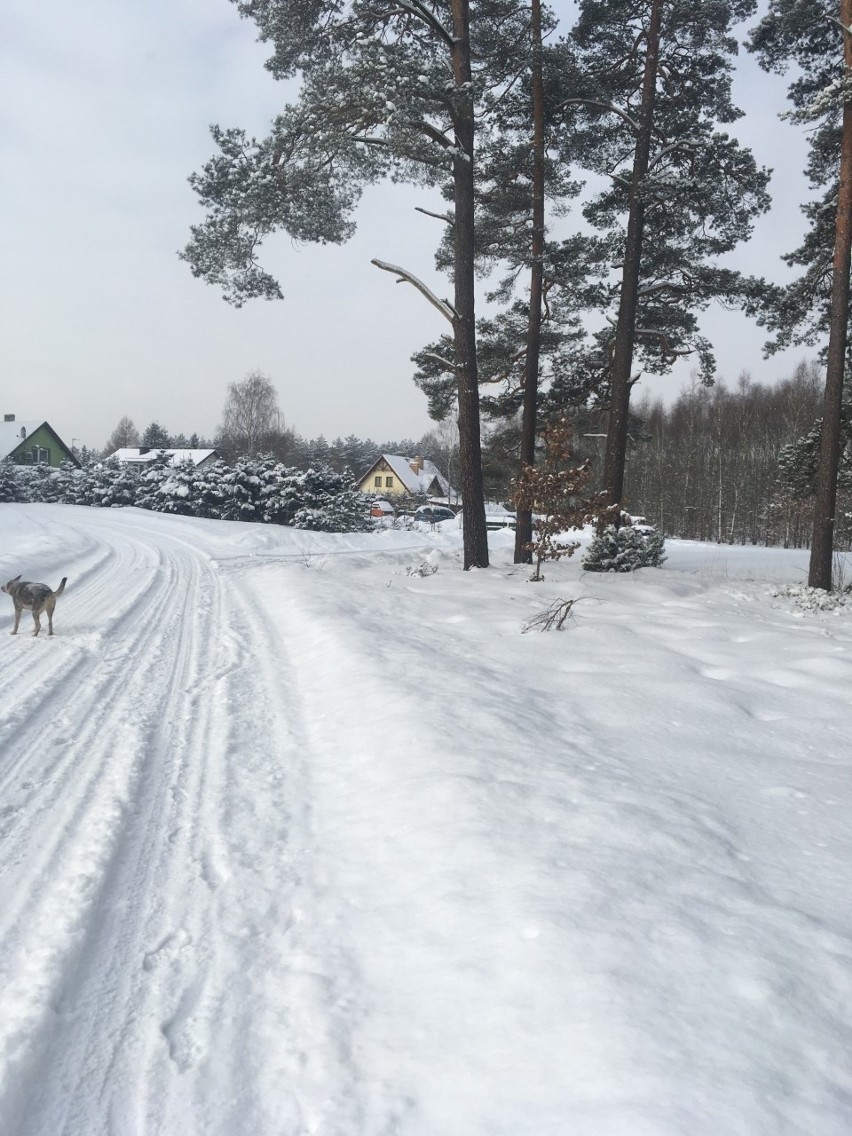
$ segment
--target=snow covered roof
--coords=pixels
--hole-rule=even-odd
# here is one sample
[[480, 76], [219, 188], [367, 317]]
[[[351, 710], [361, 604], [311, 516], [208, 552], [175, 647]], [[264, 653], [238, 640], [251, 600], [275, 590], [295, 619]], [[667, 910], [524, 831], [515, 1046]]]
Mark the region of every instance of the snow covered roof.
[[[414, 495], [434, 495], [449, 496], [451, 492], [450, 484], [434, 463], [427, 459], [407, 457], [384, 453], [378, 460], [384, 460], [408, 492]], [[437, 482], [437, 492], [435, 492]]]
[[44, 422], [35, 420], [28, 421], [17, 420], [8, 422], [0, 422], [0, 459], [4, 458], [20, 445], [22, 441], [41, 426]]
[[124, 464], [147, 464], [158, 458], [161, 454], [166, 456], [170, 465], [175, 466], [186, 460], [192, 461], [194, 465], [198, 466], [212, 457], [218, 457], [217, 451], [211, 448], [201, 449], [162, 449], [154, 448], [146, 449], [135, 447], [124, 447], [116, 450], [110, 456]]

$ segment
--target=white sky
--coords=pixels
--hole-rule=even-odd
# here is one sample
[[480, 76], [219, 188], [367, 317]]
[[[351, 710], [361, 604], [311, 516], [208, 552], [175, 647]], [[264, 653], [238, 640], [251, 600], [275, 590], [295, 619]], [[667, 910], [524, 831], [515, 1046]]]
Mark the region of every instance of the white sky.
[[[443, 330], [441, 317], [414, 292], [370, 265], [372, 256], [404, 264], [445, 296], [449, 285], [432, 268], [438, 223], [413, 211], [421, 194], [399, 187], [372, 190], [363, 201], [356, 238], [342, 248], [295, 247], [284, 237], [266, 245], [264, 265], [278, 277], [286, 297], [284, 303], [253, 302], [237, 312], [214, 289], [195, 279], [176, 255], [203, 214], [186, 180], [213, 152], [208, 125], [239, 126], [260, 135], [285, 98], [263, 67], [267, 52], [227, 0], [147, 0], [135, 3], [5, 0], [0, 15], [0, 308], [0, 411], [25, 419], [48, 418], [66, 442], [102, 446], [120, 417], [128, 414], [140, 429], [155, 419], [172, 432], [212, 434], [218, 423], [227, 385], [259, 367], [276, 382], [286, 422], [306, 436], [354, 434], [379, 441], [419, 435], [430, 426], [424, 398], [412, 383], [410, 354]], [[775, 207], [735, 262], [750, 271], [783, 279], [787, 273], [777, 256], [799, 243], [804, 143], [797, 129], [776, 122], [786, 83], [766, 76], [745, 56], [736, 97], [749, 116], [737, 129], [763, 164], [773, 166]], [[766, 382], [788, 375], [804, 351], [764, 363], [761, 356], [762, 332], [735, 314], [708, 317], [704, 327], [716, 344], [721, 375], [733, 381], [743, 368]], [[688, 379], [689, 363], [672, 380], [652, 380], [644, 390], [671, 395]], [[558, 0], [556, 7], [570, 13], [570, 0]]]

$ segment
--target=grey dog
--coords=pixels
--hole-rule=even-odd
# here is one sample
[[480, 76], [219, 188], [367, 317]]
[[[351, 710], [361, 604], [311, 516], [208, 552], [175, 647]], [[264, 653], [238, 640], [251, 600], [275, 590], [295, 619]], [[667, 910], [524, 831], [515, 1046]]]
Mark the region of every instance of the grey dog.
[[20, 575], [11, 580], [0, 589], [11, 596], [15, 610], [15, 622], [12, 634], [17, 634], [22, 610], [27, 609], [32, 611], [35, 627], [34, 636], [38, 636], [40, 629], [40, 614], [46, 611], [48, 619], [49, 635], [54, 635], [52, 619], [56, 598], [63, 594], [67, 578], [63, 578], [58, 588], [54, 591], [44, 584], [22, 581]]

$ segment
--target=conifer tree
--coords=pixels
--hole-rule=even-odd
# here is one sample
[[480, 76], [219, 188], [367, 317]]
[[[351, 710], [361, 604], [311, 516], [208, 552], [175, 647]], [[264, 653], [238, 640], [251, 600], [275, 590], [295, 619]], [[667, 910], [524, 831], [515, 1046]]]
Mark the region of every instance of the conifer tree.
[[0, 461], [0, 503], [21, 501], [21, 488], [17, 472], [17, 468], [13, 462], [5, 458]]
[[838, 475], [843, 439], [844, 368], [849, 358], [850, 246], [852, 242], [852, 0], [770, 0], [769, 10], [750, 36], [750, 46], [765, 69], [782, 72], [794, 64], [798, 72], [788, 91], [794, 109], [789, 118], [809, 126], [810, 154], [806, 171], [813, 189], [821, 190], [821, 196], [802, 207], [809, 226], [803, 245], [783, 258], [803, 271], [799, 279], [778, 293], [764, 320], [776, 336], [768, 346], [770, 351], [796, 343], [814, 343], [828, 339], [823, 417], [820, 435], [808, 584], [831, 590]]
[[[602, 242], [578, 233], [556, 241], [548, 232], [552, 216], [564, 217], [569, 200], [580, 190], [560, 152], [561, 103], [559, 78], [564, 67], [564, 51], [545, 47], [545, 39], [556, 28], [553, 13], [538, 0], [530, 0], [526, 55], [516, 85], [502, 102], [495, 126], [480, 148], [476, 203], [477, 268], [484, 274], [498, 267], [501, 279], [486, 299], [501, 306], [499, 312], [478, 322], [479, 377], [483, 412], [494, 417], [519, 417], [517, 467], [534, 464], [541, 397], [547, 381], [560, 381], [559, 413], [589, 397], [590, 387], [577, 379], [579, 373], [577, 345], [586, 339], [581, 316], [600, 297], [596, 279], [605, 253]], [[431, 417], [441, 420], [451, 409], [452, 344], [446, 338], [413, 356], [419, 368], [415, 380], [429, 398]], [[515, 562], [530, 562], [531, 513], [521, 508], [517, 516]]]
[[191, 181], [208, 212], [206, 223], [195, 227], [184, 255], [195, 274], [223, 288], [226, 299], [239, 305], [251, 296], [281, 297], [279, 285], [257, 262], [257, 248], [267, 234], [282, 229], [300, 240], [339, 243], [352, 235], [354, 211], [363, 186], [389, 177], [444, 188], [452, 207], [443, 218], [452, 233], [453, 302], [436, 298], [410, 271], [378, 260], [373, 262], [413, 284], [451, 324], [460, 432], [460, 472], [464, 502], [464, 568], [488, 565], [488, 555], [482, 484], [474, 287], [476, 138], [514, 80], [516, 68], [515, 45], [521, 43], [528, 13], [516, 0], [486, 0], [472, 8], [468, 0], [407, 0], [402, 5], [390, 0], [235, 0], [241, 13], [257, 22], [261, 38], [273, 47], [267, 66], [277, 79], [299, 78], [298, 97], [278, 115], [268, 136], [258, 142], [239, 130], [212, 129], [219, 152]]
[[131, 419], [127, 416], [122, 416], [106, 443], [105, 452], [107, 456], [119, 448], [136, 447], [140, 444], [139, 433]]
[[768, 208], [768, 171], [758, 169], [750, 152], [718, 127], [741, 116], [730, 97], [732, 58], [738, 48], [731, 27], [754, 12], [756, 0], [579, 0], [579, 18], [571, 34], [577, 57], [565, 110], [580, 121], [569, 120], [570, 155], [610, 183], [585, 209], [587, 218], [606, 235], [619, 278], [612, 290], [614, 332], [607, 327], [599, 337], [599, 375], [609, 389], [609, 421], [603, 479], [610, 504], [622, 502], [630, 396], [636, 358], [646, 370], [665, 371], [682, 355], [696, 352], [702, 378], [711, 382], [715, 364], [710, 344], [698, 334], [697, 313], [715, 299], [752, 310], [764, 285], [718, 266], [718, 258], [748, 236], [754, 216]]
[[167, 431], [157, 421], [152, 421], [143, 432], [141, 440], [141, 445], [150, 449], [165, 449], [171, 447], [171, 438]]

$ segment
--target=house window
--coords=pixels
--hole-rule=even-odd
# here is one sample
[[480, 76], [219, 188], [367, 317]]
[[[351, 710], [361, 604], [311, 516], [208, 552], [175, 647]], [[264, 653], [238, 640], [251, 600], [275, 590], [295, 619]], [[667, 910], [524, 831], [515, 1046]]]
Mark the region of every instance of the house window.
[[35, 445], [34, 450], [35, 464], [50, 464], [50, 452], [49, 448], [45, 448]]
[[385, 476], [385, 488], [389, 488], [393, 486], [393, 476]]
[[374, 483], [375, 487], [380, 488], [382, 485], [382, 476], [377, 474], [374, 478]]

